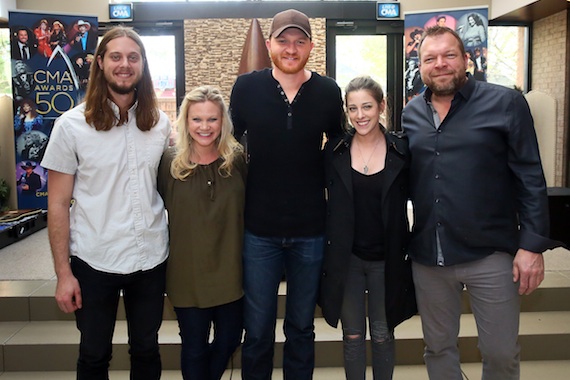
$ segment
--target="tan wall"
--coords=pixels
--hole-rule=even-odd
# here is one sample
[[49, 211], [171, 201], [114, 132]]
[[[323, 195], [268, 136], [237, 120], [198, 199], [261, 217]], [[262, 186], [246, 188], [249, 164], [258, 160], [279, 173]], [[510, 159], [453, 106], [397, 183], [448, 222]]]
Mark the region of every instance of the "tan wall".
[[490, 18], [493, 19], [512, 11], [525, 6], [532, 3], [536, 2], [538, 0], [491, 0], [491, 8], [492, 12], [490, 12]]
[[108, 9], [109, 0], [51, 0], [47, 1], [39, 0], [16, 0], [16, 6], [18, 10], [41, 11], [46, 11], [50, 13], [56, 12], [66, 14], [76, 14], [88, 16], [94, 16], [98, 17], [99, 21], [109, 21], [109, 7]]
[[12, 209], [17, 208], [16, 201], [16, 175], [15, 170], [16, 166], [14, 140], [13, 113], [13, 102], [11, 97], [5, 96], [0, 96], [0, 177], [6, 180], [10, 187], [11, 194], [8, 206]]
[[[563, 11], [549, 17], [533, 22], [533, 39], [532, 44], [533, 48], [532, 69], [532, 89], [541, 91], [555, 98], [557, 104], [556, 127], [556, 138], [553, 146], [546, 149], [555, 149], [555, 186], [564, 186], [566, 179], [567, 163], [564, 159], [564, 153], [566, 149], [566, 122], [568, 118], [568, 100], [565, 96], [566, 88], [569, 79], [566, 75], [567, 70], [566, 53], [568, 35], [567, 34], [567, 11]], [[535, 127], [540, 129], [540, 124]]]
[[16, 0], [1, 0], [0, 3], [0, 20], [7, 20], [8, 18], [8, 11], [11, 10], [16, 9]]
[[[409, 12], [418, 12], [427, 11], [432, 12], [440, 10], [450, 10], [458, 8], [479, 8], [488, 7], [490, 17], [492, 14], [492, 0], [434, 0], [430, 1], [422, 0], [400, 0], [402, 14]], [[520, 0], [500, 0], [503, 1], [512, 2]]]
[[[188, 91], [200, 85], [213, 85], [219, 87], [228, 100], [234, 82], [237, 76], [244, 42], [251, 24], [252, 19], [208, 19], [194, 20], [190, 19], [184, 21], [185, 47], [185, 87]], [[310, 19], [313, 36], [314, 48], [306, 68], [324, 75], [326, 71], [326, 20], [322, 18]], [[271, 19], [258, 19], [265, 38], [267, 37]]]

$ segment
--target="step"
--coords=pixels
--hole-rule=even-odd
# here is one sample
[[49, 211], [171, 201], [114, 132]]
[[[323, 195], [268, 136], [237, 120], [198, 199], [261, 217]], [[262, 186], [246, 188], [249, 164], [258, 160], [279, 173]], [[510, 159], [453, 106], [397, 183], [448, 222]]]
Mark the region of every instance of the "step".
[[[563, 361], [525, 361], [521, 362], [521, 375], [520, 380], [534, 380], [538, 379], [559, 380], [567, 380], [570, 372], [570, 360]], [[53, 372], [5, 372], [0, 375], [0, 380], [76, 380], [76, 373], [72, 371], [55, 371]], [[427, 375], [424, 365], [418, 365], [410, 366], [402, 365], [395, 366], [394, 377], [395, 380], [427, 380]], [[345, 380], [344, 372], [341, 367], [325, 367], [321, 368], [315, 368], [313, 380]], [[462, 368], [468, 379], [481, 379], [481, 365], [477, 363], [463, 363]], [[182, 376], [178, 370], [166, 370], [162, 372], [162, 380], [182, 380]], [[110, 380], [129, 380], [129, 371], [110, 371]], [[230, 371], [228, 369], [221, 380], [240, 380], [241, 376], [239, 370]], [[273, 380], [283, 380], [282, 371], [276, 368], [272, 376]], [[367, 369], [367, 378], [372, 378], [372, 370], [369, 366]]]
[[[22, 281], [0, 281], [0, 321], [38, 321], [61, 320], [73, 321], [75, 318], [73, 313], [66, 314], [60, 310], [54, 298], [57, 282], [53, 280], [24, 280]], [[176, 316], [170, 303], [166, 297], [163, 315], [164, 320], [175, 320]], [[125, 313], [123, 305], [121, 300], [116, 318], [120, 320], [125, 320]]]
[[[66, 314], [60, 311], [54, 299], [56, 280], [31, 280], [29, 281], [0, 281], [0, 321], [31, 321], [66, 320], [74, 320], [74, 314]], [[545, 279], [539, 288], [530, 295], [521, 298], [521, 312], [553, 311], [570, 311], [570, 271], [548, 271], [545, 275]], [[280, 318], [284, 317], [286, 294], [286, 285], [283, 281], [279, 287], [278, 314]], [[170, 304], [166, 298], [164, 313], [164, 320], [175, 320], [176, 316]], [[462, 304], [462, 313], [471, 313], [468, 297], [465, 293]], [[125, 314], [121, 302], [118, 313], [118, 319], [125, 319]], [[314, 314], [316, 318], [322, 315], [318, 307]]]
[[[0, 340], [4, 371], [69, 371], [74, 369], [78, 350], [79, 334], [73, 321], [30, 321], [0, 322]], [[521, 313], [520, 343], [522, 350], [521, 359], [526, 361], [543, 360], [570, 360], [570, 311], [557, 311], [553, 312], [533, 312]], [[415, 316], [398, 327], [395, 333], [396, 337], [397, 363], [401, 365], [422, 365], [423, 343], [419, 317]], [[340, 329], [334, 329], [327, 325], [322, 318], [316, 318], [315, 323], [316, 345], [316, 367], [337, 367], [342, 365], [342, 338]], [[179, 369], [180, 340], [176, 321], [168, 320], [163, 323], [159, 336], [164, 369]], [[472, 314], [464, 314], [461, 318], [461, 323], [459, 343], [462, 363], [479, 362], [481, 358], [477, 349], [476, 328]], [[114, 337], [114, 355], [111, 368], [117, 370], [127, 370], [129, 366], [126, 326], [126, 321], [118, 321]], [[275, 367], [281, 367], [284, 336], [282, 332], [283, 320], [278, 320], [276, 332]], [[239, 367], [240, 357], [239, 348], [234, 359], [234, 367]]]

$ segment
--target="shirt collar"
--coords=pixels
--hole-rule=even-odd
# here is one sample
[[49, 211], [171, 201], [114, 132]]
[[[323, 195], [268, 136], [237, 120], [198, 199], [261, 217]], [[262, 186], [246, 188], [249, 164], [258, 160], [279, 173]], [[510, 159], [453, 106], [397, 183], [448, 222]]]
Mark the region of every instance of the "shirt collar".
[[[120, 110], [118, 106], [110, 99], [107, 99], [108, 103], [117, 117], [119, 118], [120, 114]], [[138, 100], [135, 100], [134, 104], [129, 108], [128, 113], [131, 114], [136, 111], [136, 109], [138, 105]]]

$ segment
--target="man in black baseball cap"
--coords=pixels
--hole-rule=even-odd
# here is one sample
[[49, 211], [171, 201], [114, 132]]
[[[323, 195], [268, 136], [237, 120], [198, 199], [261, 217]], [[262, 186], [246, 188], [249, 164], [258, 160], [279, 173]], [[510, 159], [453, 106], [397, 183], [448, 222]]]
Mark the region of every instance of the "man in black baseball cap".
[[285, 271], [287, 284], [287, 296], [284, 327], [283, 380], [312, 380], [314, 364], [314, 316], [325, 244], [325, 230], [324, 167], [321, 148], [323, 133], [330, 139], [342, 134], [343, 109], [340, 89], [335, 81], [305, 68], [313, 47], [311, 27], [308, 16], [292, 8], [274, 15], [266, 44], [274, 67], [238, 76], [231, 95], [231, 110], [235, 136], [240, 139], [247, 130], [249, 165], [246, 194], [243, 262], [244, 278], [244, 317], [245, 341], [242, 350], [242, 380], [271, 379], [273, 369], [276, 315], [279, 284]]

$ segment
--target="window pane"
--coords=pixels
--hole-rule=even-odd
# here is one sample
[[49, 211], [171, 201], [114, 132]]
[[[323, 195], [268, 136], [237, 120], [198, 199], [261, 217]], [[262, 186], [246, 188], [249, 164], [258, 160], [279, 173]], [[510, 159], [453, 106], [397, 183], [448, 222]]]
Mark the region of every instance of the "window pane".
[[10, 50], [10, 33], [8, 28], [0, 28], [0, 96], [5, 95], [12, 97], [11, 84], [11, 73]]
[[172, 123], [176, 118], [176, 88], [175, 43], [175, 36], [171, 35], [152, 36], [142, 35], [141, 38], [144, 44], [146, 50], [148, 63], [156, 94], [158, 101], [159, 108], [168, 115]]
[[336, 35], [336, 70], [335, 77], [338, 84], [343, 90], [351, 79], [360, 75], [368, 75], [380, 83], [383, 88], [386, 88], [387, 63], [386, 42], [386, 35]]
[[[370, 76], [380, 84], [385, 92], [387, 87], [387, 39], [386, 35], [337, 35], [335, 40], [336, 58], [336, 69], [335, 78], [343, 93], [346, 86], [352, 79], [358, 76], [365, 75]], [[383, 125], [389, 127], [385, 112], [382, 116], [382, 120]]]
[[487, 62], [488, 66], [487, 73], [487, 78], [488, 82], [499, 84], [511, 88], [515, 87], [525, 92], [528, 90], [527, 77], [527, 62], [528, 58], [527, 53], [528, 40], [527, 27], [513, 26], [491, 26], [487, 29], [489, 34], [488, 45]]

